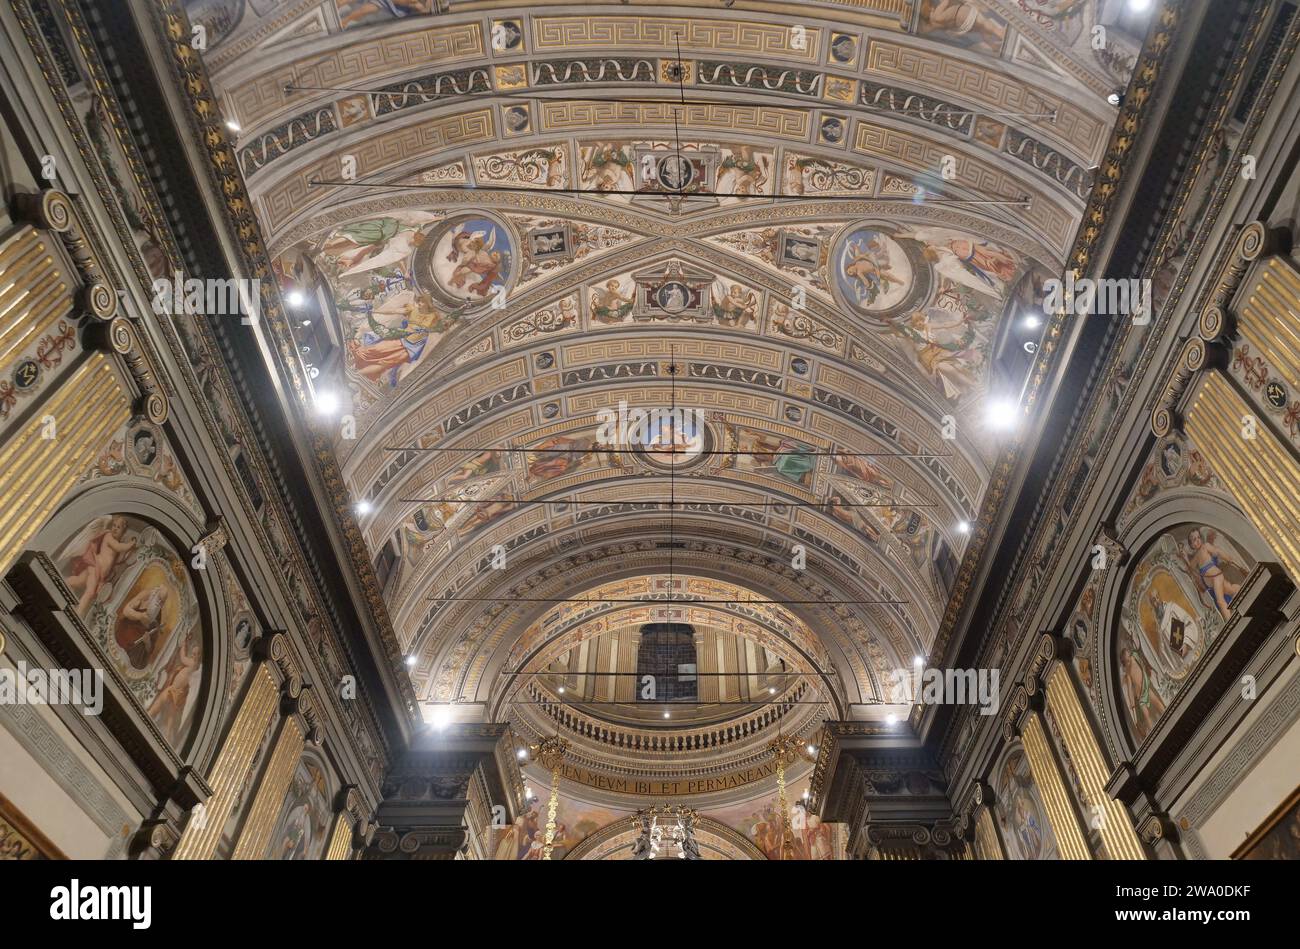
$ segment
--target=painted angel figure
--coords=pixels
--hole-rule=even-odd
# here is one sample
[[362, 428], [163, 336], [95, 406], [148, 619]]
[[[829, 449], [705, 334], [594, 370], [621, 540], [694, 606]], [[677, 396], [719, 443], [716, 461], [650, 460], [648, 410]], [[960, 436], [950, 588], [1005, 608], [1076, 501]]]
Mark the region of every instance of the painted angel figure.
[[371, 312], [366, 314], [368, 329], [361, 334], [359, 339], [349, 340], [348, 346], [353, 366], [362, 376], [376, 383], [387, 375], [389, 386], [396, 386], [402, 368], [419, 360], [432, 334], [444, 331], [444, 318], [435, 309], [431, 298], [426, 294], [421, 294], [416, 302], [405, 305], [402, 319], [397, 327], [388, 327], [379, 322]]
[[603, 288], [593, 288], [591, 299], [591, 310], [593, 318], [602, 323], [614, 323], [621, 322], [633, 310], [634, 300], [622, 292], [619, 281], [611, 278]]
[[120, 514], [100, 519], [93, 525], [79, 553], [74, 554], [65, 568], [65, 579], [70, 589], [80, 595], [76, 611], [83, 616], [104, 586], [114, 580], [120, 567], [125, 566], [131, 553], [138, 546], [135, 539], [126, 539], [127, 521]]
[[1179, 549], [1198, 590], [1208, 594], [1214, 606], [1225, 620], [1229, 618], [1232, 599], [1239, 591], [1246, 574], [1245, 566], [1237, 563], [1215, 543], [1217, 534], [1209, 529], [1204, 532], [1198, 527], [1189, 531], [1187, 544]]
[[845, 251], [846, 262], [842, 265], [844, 275], [853, 282], [855, 295], [859, 303], [873, 304], [881, 293], [887, 293], [893, 284], [903, 283], [892, 272], [888, 252], [882, 242], [876, 236], [863, 241], [851, 241]]
[[408, 259], [423, 242], [426, 237], [417, 224], [408, 224], [394, 217], [383, 217], [349, 224], [334, 231], [322, 247], [322, 255], [334, 261], [340, 277], [353, 276], [400, 263]]
[[1120, 678], [1127, 705], [1133, 717], [1135, 737], [1140, 741], [1148, 734], [1165, 711], [1165, 702], [1153, 685], [1150, 668], [1146, 664], [1137, 649], [1126, 647], [1120, 651]]
[[[449, 277], [449, 284], [456, 289], [464, 289], [481, 297], [486, 297], [493, 283], [501, 278], [502, 253], [496, 250], [496, 232], [489, 237], [488, 232], [459, 230], [452, 238], [452, 248], [445, 259], [455, 265]], [[466, 281], [475, 280], [466, 288]]]
[[158, 691], [148, 709], [149, 714], [169, 741], [174, 743], [179, 739], [194, 675], [200, 666], [201, 655], [195, 635], [191, 634], [182, 641], [165, 667], [160, 671]]

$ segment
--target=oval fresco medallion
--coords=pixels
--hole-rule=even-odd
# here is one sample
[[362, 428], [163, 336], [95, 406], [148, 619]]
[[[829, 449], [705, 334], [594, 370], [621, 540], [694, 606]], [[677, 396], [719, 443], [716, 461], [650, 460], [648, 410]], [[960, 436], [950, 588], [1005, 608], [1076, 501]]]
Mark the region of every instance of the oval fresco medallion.
[[487, 214], [465, 214], [451, 217], [434, 226], [420, 245], [415, 258], [415, 272], [418, 280], [435, 298], [456, 309], [463, 310], [490, 304], [497, 293], [509, 293], [516, 277], [519, 258], [517, 240], [506, 224]]
[[839, 301], [847, 310], [883, 322], [919, 305], [929, 296], [931, 273], [919, 241], [896, 236], [892, 228], [871, 222], [848, 227], [839, 235], [830, 259], [832, 286]]

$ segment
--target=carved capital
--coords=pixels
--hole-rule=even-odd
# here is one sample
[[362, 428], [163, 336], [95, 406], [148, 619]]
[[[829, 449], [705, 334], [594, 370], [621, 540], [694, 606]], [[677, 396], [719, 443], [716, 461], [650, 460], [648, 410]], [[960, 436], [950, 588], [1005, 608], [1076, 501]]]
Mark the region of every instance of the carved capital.
[[38, 193], [17, 195], [15, 205], [19, 216], [38, 228], [58, 234], [83, 282], [78, 301], [83, 310], [96, 320], [107, 321], [116, 315], [118, 307], [118, 294], [107, 278], [104, 270], [87, 240], [72, 198], [59, 189], [47, 189]]
[[180, 834], [169, 819], [150, 819], [143, 821], [140, 827], [131, 838], [128, 847], [128, 853], [132, 859], [147, 860], [160, 860], [169, 858], [180, 839]]
[[1175, 844], [1178, 840], [1177, 829], [1174, 823], [1166, 813], [1152, 813], [1146, 819], [1142, 821], [1137, 830], [1141, 840], [1149, 846], [1153, 846], [1163, 839]]
[[1240, 288], [1251, 263], [1290, 246], [1290, 233], [1283, 229], [1269, 229], [1259, 220], [1242, 227], [1232, 249], [1218, 271], [1210, 297], [1201, 312], [1198, 323], [1198, 333], [1204, 340], [1217, 340], [1232, 334], [1235, 322], [1231, 307], [1233, 299]]
[[1164, 437], [1173, 431], [1182, 429], [1183, 421], [1180, 408], [1196, 377], [1202, 370], [1227, 367], [1228, 351], [1219, 343], [1207, 341], [1199, 337], [1193, 337], [1185, 343], [1152, 413], [1150, 426], [1152, 433], [1159, 437]]
[[114, 353], [122, 359], [138, 393], [134, 411], [158, 425], [165, 422], [169, 414], [169, 400], [161, 385], [153, 361], [132, 322], [123, 316], [108, 321], [88, 324], [83, 334], [83, 340], [87, 348]]

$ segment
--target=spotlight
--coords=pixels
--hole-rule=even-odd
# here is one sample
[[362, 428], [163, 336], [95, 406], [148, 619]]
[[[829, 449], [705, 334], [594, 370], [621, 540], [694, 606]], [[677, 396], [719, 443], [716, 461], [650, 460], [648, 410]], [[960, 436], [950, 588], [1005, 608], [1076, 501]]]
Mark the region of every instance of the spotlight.
[[985, 422], [991, 429], [1004, 431], [1015, 427], [1017, 404], [1008, 399], [991, 399], [985, 409]]
[[339, 401], [337, 395], [331, 391], [326, 390], [317, 393], [315, 401], [316, 408], [318, 412], [324, 415], [332, 415], [338, 411], [339, 407]]
[[1118, 107], [1123, 104], [1125, 97], [1124, 93], [1120, 91], [1114, 91], [1107, 96], [1107, 102], [1114, 107]]
[[408, 655], [405, 659], [405, 664], [409, 667], [414, 667], [417, 662], [417, 657], [414, 655]]
[[919, 655], [914, 657], [913, 662], [915, 666], [919, 667], [924, 665], [924, 658]]
[[451, 723], [452, 713], [449, 705], [440, 705], [433, 708], [431, 717], [433, 726], [439, 730], [443, 730]]
[[773, 687], [769, 687], [768, 691], [770, 695], [771, 694], [776, 694], [776, 689]]
[[817, 752], [817, 747], [811, 744], [807, 746], [807, 752], [811, 755], [815, 755]]
[[1031, 315], [1026, 317], [1023, 324], [1025, 328], [1030, 330], [1037, 329], [1041, 324], [1040, 319], [1036, 316]]
[[363, 499], [355, 504], [355, 512], [359, 515], [365, 515], [371, 512], [372, 506], [368, 500]]
[[230, 132], [239, 133], [241, 130], [241, 126], [235, 120], [226, 120], [225, 125]]
[[305, 296], [299, 291], [295, 290], [288, 293], [285, 298], [287, 304], [292, 307], [301, 307], [305, 302]]
[[533, 794], [531, 787], [526, 785], [524, 789], [524, 795], [526, 800], [532, 800]]
[[1148, 11], [1150, 7], [1150, 0], [1129, 0], [1128, 5], [1130, 11], [1136, 13], [1142, 13]]
[[558, 689], [558, 693], [562, 695], [566, 692], [565, 687], [561, 686]]
[[527, 749], [523, 748], [519, 748], [517, 751], [517, 758], [520, 760], [525, 760], [528, 754]]
[[959, 522], [956, 526], [957, 531], [962, 534], [969, 534], [972, 525], [967, 521], [964, 520]]
[[670, 718], [670, 712], [666, 711], [663, 714], [663, 718], [666, 719]]
[[886, 724], [891, 726], [897, 724], [897, 717], [892, 713], [886, 716]]

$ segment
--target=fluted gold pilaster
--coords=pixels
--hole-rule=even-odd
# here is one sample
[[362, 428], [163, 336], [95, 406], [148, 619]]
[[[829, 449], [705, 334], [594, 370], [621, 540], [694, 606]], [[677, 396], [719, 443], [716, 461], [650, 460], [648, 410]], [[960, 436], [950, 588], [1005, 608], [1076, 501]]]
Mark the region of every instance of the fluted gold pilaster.
[[1048, 705], [1060, 727], [1062, 740], [1075, 764], [1079, 779], [1090, 805], [1101, 808], [1100, 832], [1108, 859], [1146, 859], [1127, 812], [1121, 803], [1107, 795], [1104, 788], [1109, 774], [1102, 757], [1100, 747], [1088, 722], [1076, 690], [1064, 666], [1058, 663], [1048, 677], [1046, 691]]
[[336, 815], [325, 856], [326, 860], [348, 860], [351, 856], [353, 828], [346, 812]]
[[0, 507], [0, 570], [6, 569], [53, 512], [62, 499], [88, 469], [113, 432], [130, 420], [129, 401], [107, 356], [96, 352], [69, 376], [61, 380], [51, 396], [42, 404], [39, 412], [0, 449], [0, 495], [5, 501]]
[[1033, 778], [1042, 798], [1062, 856], [1067, 859], [1091, 860], [1090, 851], [1072, 807], [1062, 778], [1051, 750], [1038, 713], [1030, 713], [1023, 728], [1022, 739]]
[[990, 812], [987, 807], [980, 806], [975, 822], [975, 854], [978, 859], [991, 860], [1003, 860], [1004, 856], [996, 832]]
[[278, 691], [269, 670], [264, 666], [260, 666], [238, 711], [208, 781], [214, 793], [205, 805], [202, 821], [191, 818], [172, 859], [209, 859], [214, 855], [224, 827], [232, 812], [236, 798], [250, 769], [255, 766], [254, 755], [278, 705]]
[[1214, 471], [1285, 565], [1293, 579], [1300, 579], [1300, 502], [1294, 489], [1300, 482], [1300, 464], [1261, 421], [1256, 427], [1254, 438], [1247, 439], [1242, 435], [1243, 419], [1258, 417], [1255, 409], [1248, 404], [1222, 374], [1210, 372], [1186, 414], [1185, 429], [1194, 444], [1206, 457]]
[[231, 859], [262, 859], [270, 842], [270, 836], [282, 806], [304, 746], [304, 734], [296, 718], [288, 717], [283, 723], [268, 765]]

